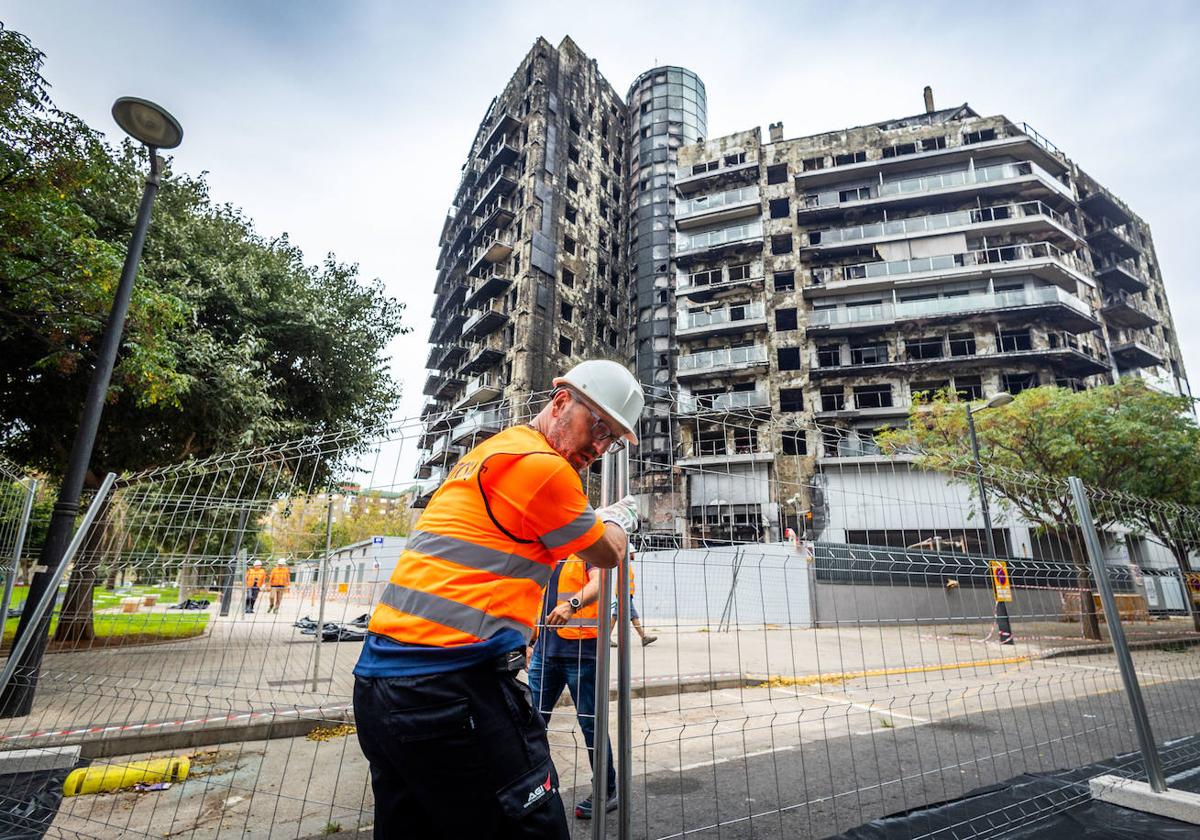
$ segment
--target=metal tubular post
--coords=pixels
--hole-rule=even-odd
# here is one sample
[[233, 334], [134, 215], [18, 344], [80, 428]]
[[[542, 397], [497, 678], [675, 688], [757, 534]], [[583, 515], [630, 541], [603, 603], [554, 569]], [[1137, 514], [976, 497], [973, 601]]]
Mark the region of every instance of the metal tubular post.
[[[1137, 676], [1117, 609], [1104, 561], [1102, 548], [1095, 527], [1083, 481], [1071, 476], [1068, 480], [1081, 526], [1094, 580], [1101, 596], [1102, 606], [1130, 708], [1149, 783], [1154, 792], [1163, 793], [1167, 788], [1160, 757], [1157, 750]], [[1090, 597], [1090, 593], [1081, 593], [1083, 597]]]
[[[632, 769], [631, 756], [632, 746], [631, 715], [631, 619], [630, 552], [628, 542], [623, 561], [618, 568], [617, 593], [618, 688], [617, 703], [618, 738], [615, 750], [617, 758], [618, 822], [618, 840], [628, 840], [631, 836], [631, 801], [630, 797]], [[627, 448], [616, 454], [617, 483], [617, 494], [622, 498], [630, 492], [629, 455]]]
[[38, 484], [38, 479], [29, 479], [22, 515], [19, 523], [14, 546], [11, 571], [5, 577], [4, 593], [0, 605], [0, 628], [7, 620], [16, 577], [19, 571], [20, 559], [23, 552], [24, 543]]
[[[116, 478], [115, 473], [108, 473], [83, 518], [82, 522], [72, 538], [51, 576], [47, 586], [30, 618], [30, 627], [35, 628], [39, 627], [58, 596], [58, 588], [66, 569], [84, 541]], [[6, 692], [20, 661], [34, 638], [33, 632], [29, 632], [16, 639], [0, 679], [0, 694]]]
[[318, 572], [319, 599], [317, 625], [316, 629], [312, 685], [312, 691], [317, 692], [320, 654], [321, 646], [323, 640], [323, 633], [325, 602], [326, 580], [331, 549], [331, 543], [333, 512], [333, 497], [331, 492], [328, 498], [326, 529], [326, 544]]
[[[611, 569], [600, 569], [600, 593], [598, 599], [598, 632], [596, 643], [595, 713], [593, 747], [592, 816], [592, 840], [606, 840], [607, 775], [610, 757], [607, 748], [609, 741], [609, 688], [610, 666], [609, 640], [611, 633], [611, 608], [613, 585], [613, 575]], [[616, 490], [615, 460], [612, 454], [605, 453], [601, 463], [601, 505], [608, 505], [617, 501]]]

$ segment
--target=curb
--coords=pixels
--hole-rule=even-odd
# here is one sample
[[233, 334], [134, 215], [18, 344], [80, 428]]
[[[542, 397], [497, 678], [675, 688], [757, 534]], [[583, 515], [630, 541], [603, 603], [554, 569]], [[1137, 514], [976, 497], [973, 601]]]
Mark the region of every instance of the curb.
[[[1112, 642], [1094, 645], [1067, 647], [1044, 652], [1036, 658], [1043, 659], [1051, 659], [1083, 656], [1095, 654], [1112, 653], [1114, 649]], [[1183, 636], [1136, 640], [1128, 643], [1129, 649], [1134, 650], [1152, 649], [1166, 645], [1176, 645], [1193, 646], [1200, 645], [1200, 634], [1191, 634]]]

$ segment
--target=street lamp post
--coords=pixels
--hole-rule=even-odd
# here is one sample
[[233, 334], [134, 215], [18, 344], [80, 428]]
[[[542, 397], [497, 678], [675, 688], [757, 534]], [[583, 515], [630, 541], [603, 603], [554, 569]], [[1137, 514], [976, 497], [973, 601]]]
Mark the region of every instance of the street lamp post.
[[[1012, 402], [1013, 397], [1006, 392], [999, 392], [991, 397], [985, 404], [976, 409], [967, 404], [967, 415], [969, 434], [986, 537], [989, 555], [993, 560], [997, 557], [989, 505], [985, 487], [983, 470], [973, 416], [975, 412], [1002, 406]], [[1010, 645], [1014, 643], [1006, 602], [997, 600], [995, 616], [1000, 643], [1004, 645]]]
[[[31, 579], [26, 604], [38, 604], [55, 579], [55, 571], [71, 539], [81, 495], [122, 334], [138, 265], [150, 219], [152, 205], [160, 184], [158, 150], [174, 148], [181, 142], [183, 133], [179, 123], [160, 106], [142, 99], [122, 97], [112, 107], [113, 118], [125, 132], [146, 146], [149, 153], [150, 168], [110, 315], [104, 331], [63, 480], [37, 566], [39, 570]], [[22, 615], [14, 639], [14, 645], [27, 634], [33, 633], [17, 667], [18, 677], [13, 679], [0, 695], [0, 718], [28, 715], [32, 706], [41, 662], [45, 652], [52, 610], [47, 610], [35, 626], [30, 626], [34, 610], [25, 610]]]

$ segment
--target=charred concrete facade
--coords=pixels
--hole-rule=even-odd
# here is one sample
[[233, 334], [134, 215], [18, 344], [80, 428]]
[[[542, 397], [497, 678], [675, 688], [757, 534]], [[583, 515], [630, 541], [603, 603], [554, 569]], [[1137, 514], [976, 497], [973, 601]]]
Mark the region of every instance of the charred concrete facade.
[[532, 396], [550, 389], [552, 377], [584, 358], [608, 358], [626, 362], [629, 356], [627, 221], [627, 111], [620, 97], [571, 38], [556, 47], [539, 38], [485, 115], [475, 137], [441, 235], [430, 342], [418, 478], [439, 480], [465, 449], [508, 424], [516, 408], [526, 406]]
[[919, 115], [852, 129], [784, 140], [781, 125], [771, 125], [766, 143], [756, 129], [680, 149], [676, 222], [677, 377], [684, 419], [680, 425], [681, 464], [720, 464], [722, 475], [690, 474], [683, 489], [693, 538], [774, 539], [806, 511], [822, 511], [809, 489], [835, 471], [879, 459], [874, 435], [882, 425], [902, 423], [916, 395], [950, 389], [967, 400], [1047, 384], [1078, 388], [1133, 375], [1169, 392], [1190, 394], [1148, 227], [1129, 208], [1034, 130], [1001, 116], [981, 117], [968, 106], [936, 111], [927, 93], [928, 111]]

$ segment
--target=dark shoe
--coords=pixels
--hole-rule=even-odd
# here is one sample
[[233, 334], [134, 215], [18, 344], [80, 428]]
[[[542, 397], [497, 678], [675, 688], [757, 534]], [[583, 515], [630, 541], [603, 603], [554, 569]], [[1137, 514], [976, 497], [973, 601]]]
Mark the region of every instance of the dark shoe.
[[652, 643], [658, 639], [658, 637], [653, 635], [647, 636], [642, 636], [642, 646], [646, 646]]
[[[588, 820], [592, 818], [593, 805], [591, 796], [577, 803], [575, 807], [575, 817], [578, 819]], [[617, 793], [611, 793], [607, 800], [605, 807], [606, 812], [613, 812], [618, 806], [618, 797]]]
[[609, 647], [616, 648], [618, 647], [618, 642], [614, 640], [613, 642], [612, 640]]

